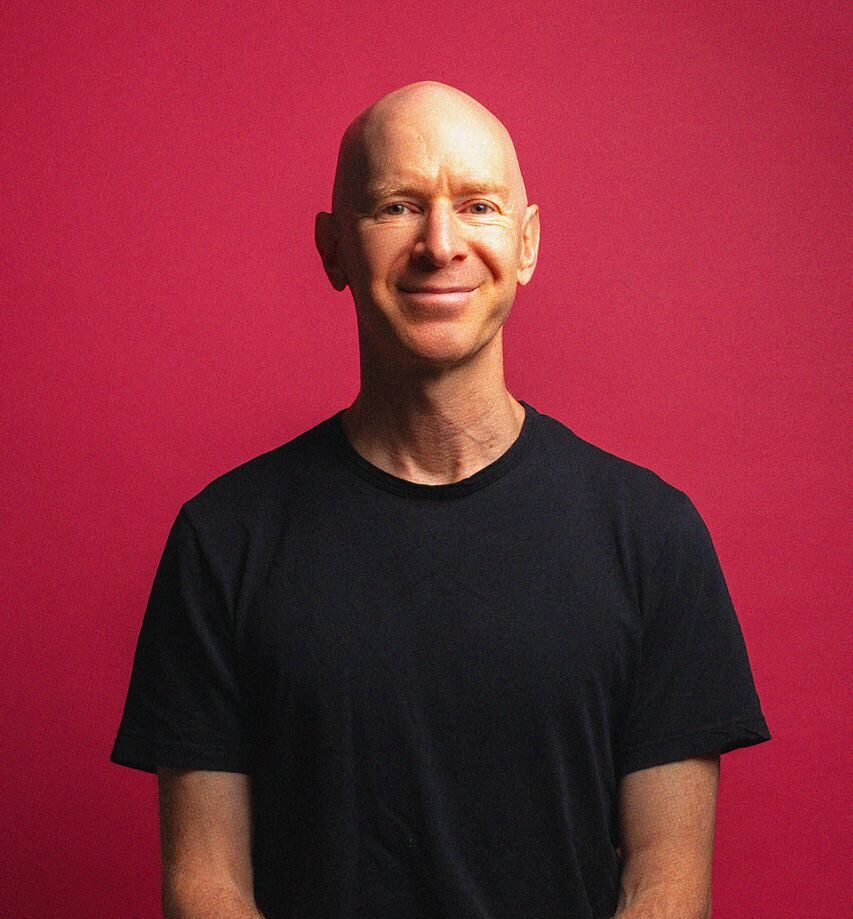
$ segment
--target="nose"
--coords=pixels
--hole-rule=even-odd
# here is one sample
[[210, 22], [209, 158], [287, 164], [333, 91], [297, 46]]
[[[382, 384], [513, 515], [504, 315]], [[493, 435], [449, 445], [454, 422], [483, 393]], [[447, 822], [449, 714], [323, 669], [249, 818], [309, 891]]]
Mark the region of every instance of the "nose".
[[437, 204], [425, 213], [420, 232], [413, 251], [414, 256], [420, 260], [426, 261], [436, 268], [444, 267], [456, 259], [464, 258], [467, 250], [467, 245], [462, 228], [452, 207]]

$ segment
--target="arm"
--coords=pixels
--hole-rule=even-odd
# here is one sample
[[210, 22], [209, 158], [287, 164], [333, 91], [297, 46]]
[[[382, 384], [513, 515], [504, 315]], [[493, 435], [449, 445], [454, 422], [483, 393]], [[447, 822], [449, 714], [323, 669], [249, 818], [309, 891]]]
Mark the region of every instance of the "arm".
[[615, 919], [709, 919], [711, 912], [711, 869], [716, 801], [719, 773], [719, 756], [716, 753], [628, 773], [622, 780], [619, 800], [623, 863], [618, 909]]
[[168, 919], [264, 919], [254, 904], [251, 859], [250, 778], [244, 774], [191, 770], [159, 769], [158, 777], [163, 874], [162, 892], [164, 916]]

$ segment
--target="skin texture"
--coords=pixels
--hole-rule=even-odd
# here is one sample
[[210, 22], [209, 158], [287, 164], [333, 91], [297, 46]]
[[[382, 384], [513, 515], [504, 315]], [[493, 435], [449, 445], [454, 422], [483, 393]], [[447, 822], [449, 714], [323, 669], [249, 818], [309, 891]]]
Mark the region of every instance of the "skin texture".
[[711, 914], [711, 872], [716, 803], [720, 764], [716, 753], [629, 773], [620, 784], [619, 807], [623, 860], [618, 919], [707, 919]]
[[232, 773], [191, 770], [160, 769], [158, 773], [162, 859], [162, 897], [164, 918], [173, 919], [264, 919], [254, 903], [252, 886], [250, 806], [250, 781], [248, 776]]
[[[334, 217], [318, 216], [318, 234], [329, 278], [336, 287], [350, 286], [359, 321], [360, 347], [375, 360], [403, 362], [433, 371], [465, 360], [495, 339], [512, 306], [517, 284], [527, 284], [535, 267], [538, 243], [538, 207], [529, 205], [514, 148], [505, 127], [477, 102], [450, 88], [427, 83], [394, 92], [362, 114], [346, 132], [341, 150], [333, 195]], [[473, 288], [471, 296], [453, 307], [430, 308], [407, 293], [426, 286]]]
[[[519, 286], [530, 282], [539, 253], [539, 208], [529, 204], [512, 142], [504, 126], [479, 103], [454, 88], [431, 82], [407, 86], [379, 100], [351, 123], [342, 140], [330, 212], [317, 215], [314, 239], [334, 289], [351, 290], [359, 331], [361, 378], [359, 394], [343, 416], [345, 432], [357, 451], [375, 465], [410, 481], [438, 484], [464, 479], [502, 455], [519, 434], [525, 411], [505, 388], [501, 334]], [[710, 871], [719, 758], [710, 755], [634, 772], [624, 778], [618, 790], [623, 864], [618, 919], [706, 919], [710, 914]], [[220, 772], [160, 770], [164, 913], [170, 919], [259, 919], [252, 896], [250, 777]], [[457, 293], [433, 293], [455, 287]]]
[[[344, 415], [344, 426], [355, 448], [371, 462], [404, 479], [435, 484], [463, 479], [501, 455], [518, 435], [524, 411], [506, 389], [503, 376], [502, 331], [519, 286], [530, 282], [539, 252], [539, 208], [529, 203], [512, 141], [504, 126], [484, 107], [460, 91], [435, 83], [418, 83], [390, 94], [361, 114], [347, 129], [341, 146], [333, 196], [333, 212], [317, 215], [315, 238], [328, 276], [336, 290], [351, 289], [358, 324], [362, 382], [357, 399]], [[449, 288], [459, 292], [447, 297], [428, 293]]]

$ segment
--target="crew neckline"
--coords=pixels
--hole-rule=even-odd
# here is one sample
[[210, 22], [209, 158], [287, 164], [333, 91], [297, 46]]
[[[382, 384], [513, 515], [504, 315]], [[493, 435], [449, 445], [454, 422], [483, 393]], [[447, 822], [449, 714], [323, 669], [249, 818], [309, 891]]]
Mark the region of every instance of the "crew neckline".
[[376, 466], [359, 454], [347, 438], [342, 422], [343, 408], [332, 417], [332, 430], [339, 450], [353, 470], [367, 481], [387, 491], [405, 496], [440, 500], [465, 496], [490, 484], [504, 475], [519, 462], [532, 440], [536, 424], [537, 411], [523, 400], [519, 400], [525, 412], [518, 436], [500, 456], [470, 476], [456, 482], [439, 484], [417, 483], [394, 475]]

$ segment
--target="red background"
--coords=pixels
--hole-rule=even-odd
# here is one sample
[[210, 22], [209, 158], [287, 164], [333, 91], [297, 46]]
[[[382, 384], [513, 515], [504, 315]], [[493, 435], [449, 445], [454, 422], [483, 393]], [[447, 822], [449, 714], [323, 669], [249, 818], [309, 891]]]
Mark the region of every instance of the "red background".
[[321, 3], [13, 2], [0, 10], [2, 91], [3, 491], [3, 855], [0, 913], [13, 918], [158, 916], [155, 779], [108, 763], [144, 604], [169, 526], [179, 506], [217, 474], [290, 438], [349, 402], [357, 390], [357, 353], [351, 302], [328, 287], [312, 244], [313, 213], [328, 205], [337, 141], [349, 118], [380, 94], [407, 82], [432, 77], [461, 87], [495, 110], [516, 138], [531, 197], [542, 205], [543, 242], [537, 276], [519, 297], [506, 333], [510, 390], [605, 448], [649, 467], [690, 494], [711, 528], [741, 619], [773, 742], [724, 758], [715, 859], [715, 919], [836, 916], [850, 909], [849, 837], [846, 573], [849, 311], [850, 5], [825, 2], [583, 3], [442, 2], [424, 5]]

